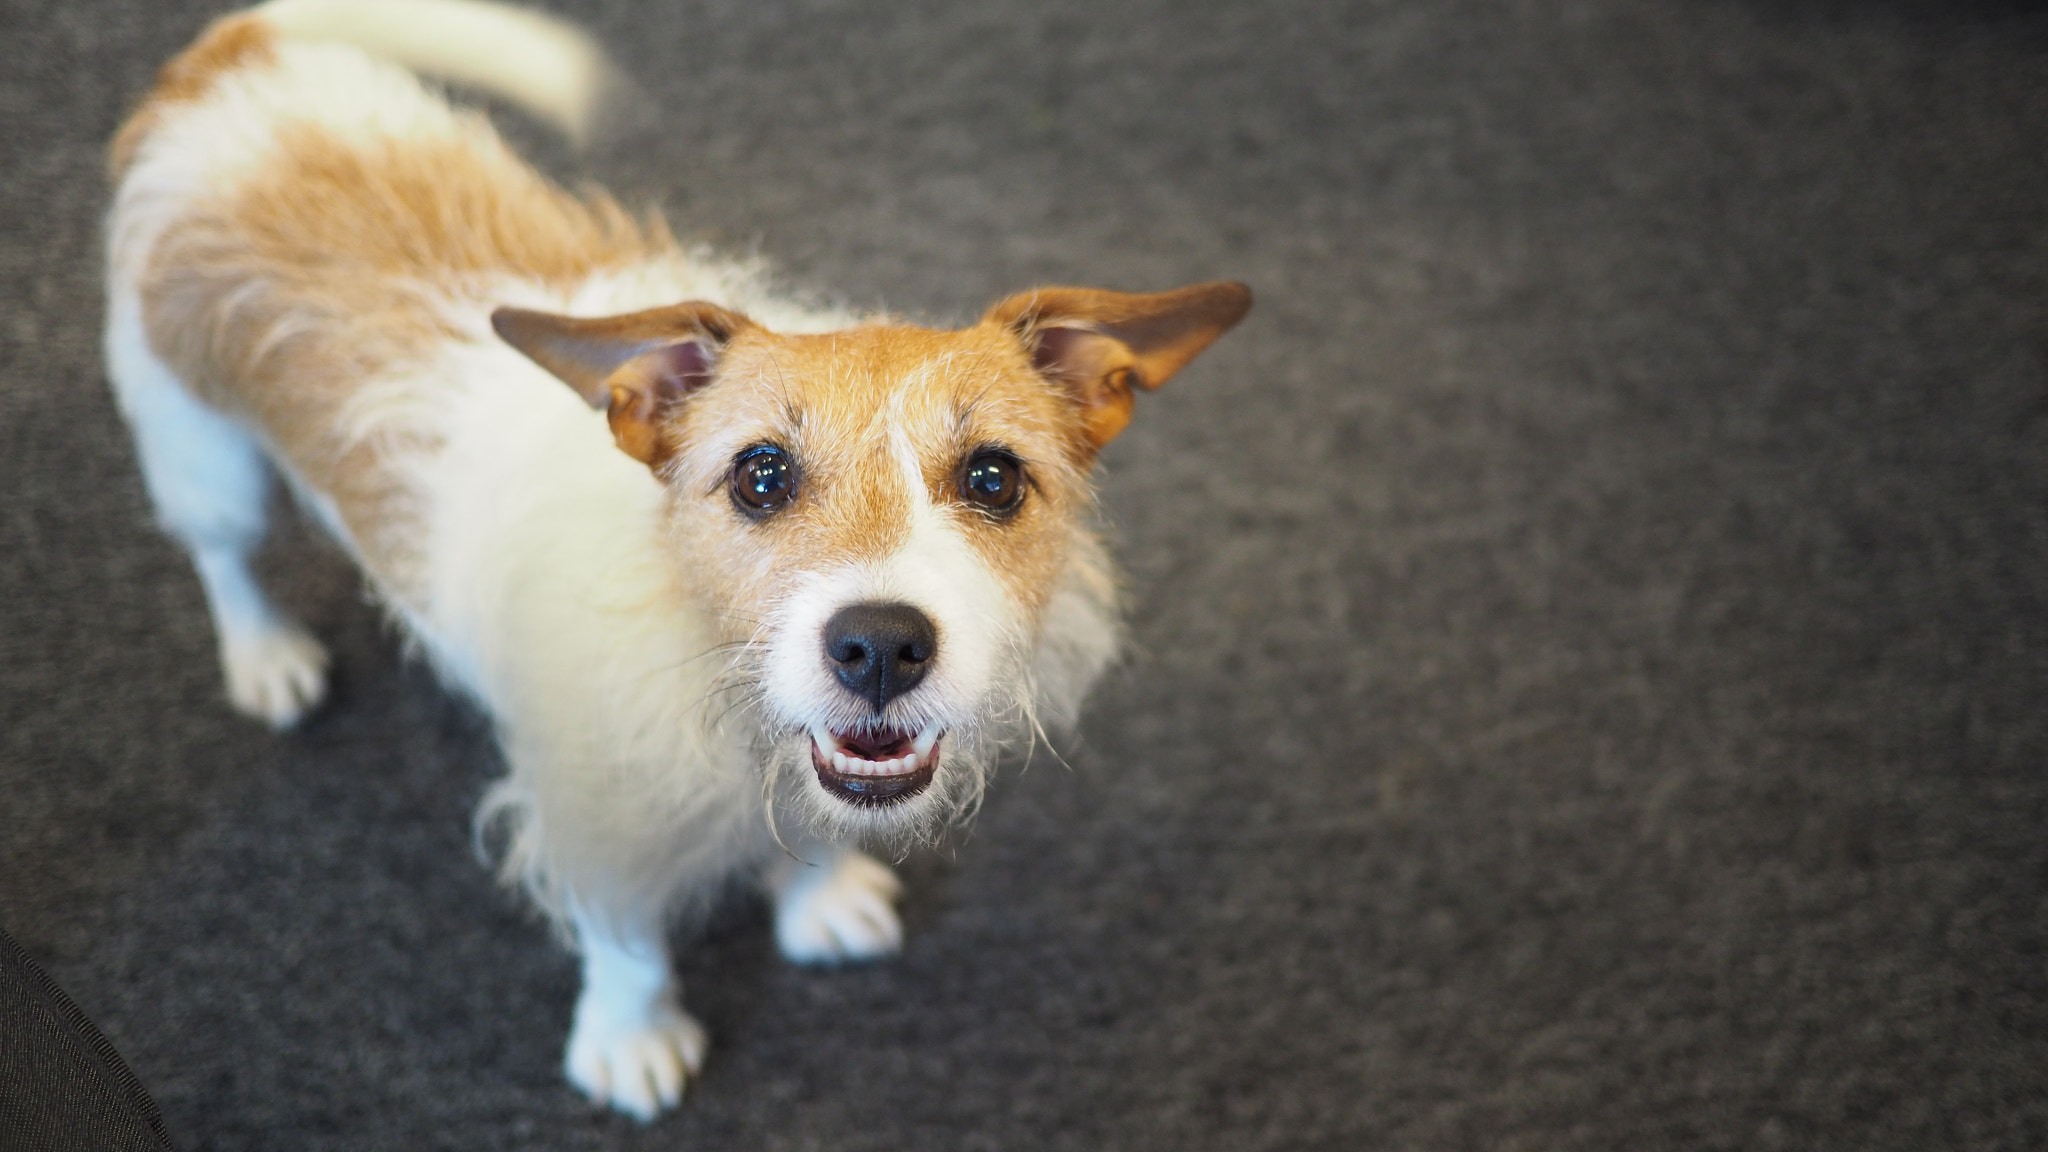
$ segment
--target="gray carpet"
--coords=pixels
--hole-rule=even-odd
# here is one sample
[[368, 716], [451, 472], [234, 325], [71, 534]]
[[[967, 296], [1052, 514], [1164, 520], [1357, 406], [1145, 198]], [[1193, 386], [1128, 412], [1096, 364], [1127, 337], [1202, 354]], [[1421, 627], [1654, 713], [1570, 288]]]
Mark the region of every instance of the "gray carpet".
[[[1107, 457], [1104, 487], [1131, 579], [1137, 652], [1098, 696], [1068, 761], [1011, 766], [970, 835], [907, 864], [909, 950], [894, 964], [827, 974], [782, 965], [759, 907], [733, 906], [681, 960], [690, 1005], [715, 1032], [715, 1057], [680, 1114], [647, 1129], [588, 1110], [556, 1072], [575, 980], [571, 962], [471, 858], [466, 819], [497, 763], [481, 721], [408, 663], [336, 553], [293, 527], [267, 560], [274, 585], [337, 646], [338, 695], [304, 732], [276, 738], [226, 710], [196, 582], [149, 516], [96, 356], [103, 141], [153, 72], [209, 15], [198, 3], [0, 0], [0, 922], [92, 1013], [158, 1098], [183, 1149], [2021, 1149], [2048, 1145], [2048, 19], [2035, 7], [1688, 0], [1234, 5], [1208, 0], [605, 1], [580, 12], [662, 107], [660, 127], [625, 130], [583, 168], [667, 209], [682, 233], [771, 257], [793, 283], [933, 318], [962, 318], [1021, 285], [1070, 281], [1141, 290], [1233, 276], [1260, 295], [1251, 319], [1143, 409]], [[560, 147], [514, 124], [557, 167]]]

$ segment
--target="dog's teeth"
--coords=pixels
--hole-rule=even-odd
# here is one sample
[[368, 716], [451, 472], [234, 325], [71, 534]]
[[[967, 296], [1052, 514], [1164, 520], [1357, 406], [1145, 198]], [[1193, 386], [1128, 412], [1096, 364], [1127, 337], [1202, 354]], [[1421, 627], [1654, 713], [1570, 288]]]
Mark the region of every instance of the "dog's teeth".
[[913, 774], [931, 763], [930, 746], [936, 739], [936, 734], [922, 741], [926, 748], [922, 751], [914, 749], [899, 757], [879, 760], [869, 759], [857, 754], [849, 754], [834, 747], [820, 746], [821, 759], [842, 774], [881, 777]]
[[913, 753], [921, 760], [930, 753], [939, 738], [941, 731], [937, 726], [933, 726], [920, 733], [913, 743]]
[[812, 727], [811, 732], [816, 748], [821, 756], [828, 759], [836, 753], [836, 742], [825, 727], [820, 725]]

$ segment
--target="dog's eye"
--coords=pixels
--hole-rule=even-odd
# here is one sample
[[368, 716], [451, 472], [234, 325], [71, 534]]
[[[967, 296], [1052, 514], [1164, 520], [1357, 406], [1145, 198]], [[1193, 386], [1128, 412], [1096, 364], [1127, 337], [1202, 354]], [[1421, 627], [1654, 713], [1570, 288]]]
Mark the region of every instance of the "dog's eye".
[[1004, 515], [1014, 512], [1021, 502], [1024, 490], [1021, 466], [1013, 456], [999, 451], [982, 451], [968, 461], [962, 477], [962, 495], [968, 502], [989, 512]]
[[731, 487], [733, 498], [744, 513], [758, 517], [778, 511], [789, 503], [794, 493], [795, 475], [793, 466], [784, 450], [773, 446], [763, 445], [747, 449], [735, 460]]

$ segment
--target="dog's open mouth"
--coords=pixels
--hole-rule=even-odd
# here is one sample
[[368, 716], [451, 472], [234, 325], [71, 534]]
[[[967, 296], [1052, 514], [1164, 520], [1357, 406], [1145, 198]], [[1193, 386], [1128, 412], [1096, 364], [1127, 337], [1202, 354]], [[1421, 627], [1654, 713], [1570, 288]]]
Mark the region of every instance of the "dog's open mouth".
[[893, 729], [840, 733], [819, 727], [812, 731], [812, 762], [822, 787], [840, 799], [857, 806], [882, 806], [908, 800], [930, 785], [939, 756], [940, 729], [933, 727], [914, 734]]

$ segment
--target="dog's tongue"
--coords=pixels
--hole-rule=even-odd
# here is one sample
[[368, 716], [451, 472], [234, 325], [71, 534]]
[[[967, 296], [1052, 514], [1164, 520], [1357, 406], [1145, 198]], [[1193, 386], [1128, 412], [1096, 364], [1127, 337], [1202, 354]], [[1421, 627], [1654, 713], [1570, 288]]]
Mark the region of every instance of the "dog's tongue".
[[908, 755], [912, 749], [912, 737], [908, 734], [886, 730], [872, 733], [834, 734], [842, 750], [849, 755], [872, 761], [884, 761]]

